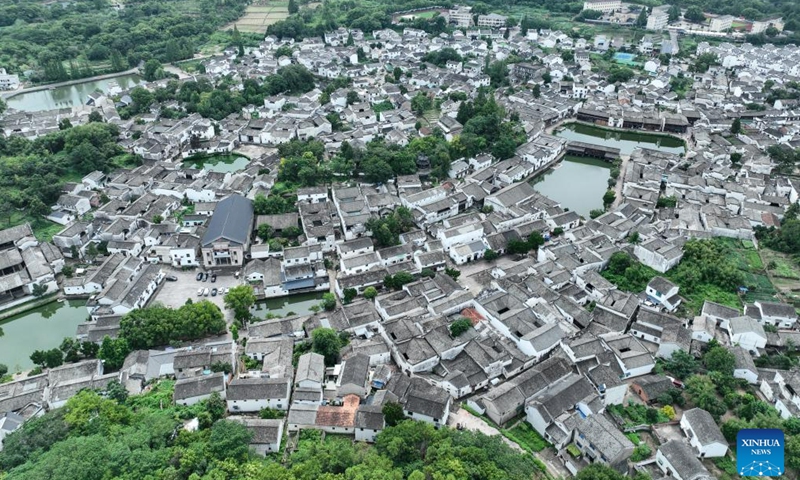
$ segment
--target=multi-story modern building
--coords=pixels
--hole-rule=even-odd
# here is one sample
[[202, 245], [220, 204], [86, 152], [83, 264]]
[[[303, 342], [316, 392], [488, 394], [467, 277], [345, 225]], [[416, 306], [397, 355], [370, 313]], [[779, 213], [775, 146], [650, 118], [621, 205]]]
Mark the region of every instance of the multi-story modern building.
[[486, 15], [480, 15], [478, 18], [478, 26], [480, 27], [501, 28], [506, 26], [507, 17], [505, 16], [493, 13]]
[[583, 10], [594, 10], [599, 11], [605, 13], [611, 13], [617, 11], [621, 9], [621, 0], [588, 0], [584, 2]]
[[241, 266], [244, 262], [246, 253], [249, 249], [250, 243], [250, 236], [253, 220], [253, 207], [250, 200], [240, 195], [232, 195], [218, 202], [201, 243], [202, 257], [202, 262], [205, 267]]
[[466, 28], [473, 25], [472, 7], [460, 6], [454, 6], [454, 8], [450, 9], [448, 13], [449, 22], [456, 25], [458, 27], [462, 27]]
[[734, 17], [730, 15], [723, 15], [711, 18], [709, 26], [710, 30], [716, 32], [722, 32], [726, 31], [731, 28]]
[[649, 30], [660, 31], [664, 29], [668, 25], [669, 21], [669, 17], [668, 13], [662, 10], [653, 10], [648, 17], [646, 27]]

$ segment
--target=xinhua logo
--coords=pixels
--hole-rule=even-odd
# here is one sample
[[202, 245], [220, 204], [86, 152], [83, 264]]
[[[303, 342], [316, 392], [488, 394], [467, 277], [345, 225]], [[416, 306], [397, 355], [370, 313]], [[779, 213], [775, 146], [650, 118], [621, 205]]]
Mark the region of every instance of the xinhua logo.
[[737, 470], [741, 476], [763, 476], [773, 477], [782, 475], [784, 471], [784, 434], [782, 430], [776, 429], [741, 429], [737, 435]]

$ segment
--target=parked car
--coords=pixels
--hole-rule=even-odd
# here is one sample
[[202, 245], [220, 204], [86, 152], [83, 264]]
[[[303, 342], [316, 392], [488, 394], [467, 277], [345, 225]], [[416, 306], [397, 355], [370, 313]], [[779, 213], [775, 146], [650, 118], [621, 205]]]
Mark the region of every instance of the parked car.
[[198, 272], [196, 276], [196, 280], [199, 281], [201, 281], [203, 277], [203, 273], [202, 272]]
[[202, 281], [205, 282], [208, 280], [209, 276], [209, 274], [208, 273], [204, 273], [203, 276]]
[[211, 278], [211, 280], [209, 280], [213, 283], [216, 282], [217, 276], [215, 273], [212, 273]]
[[211, 291], [211, 295], [212, 297], [217, 295], [218, 291], [217, 288], [213, 288]]
[[197, 294], [198, 296], [202, 296], [204, 290], [203, 288], [199, 288]]
[[178, 281], [178, 278], [175, 276], [171, 275], [166, 277], [166, 280], [169, 281], [173, 282]]
[[210, 290], [207, 288], [206, 287], [203, 291], [203, 295], [204, 297], [208, 297], [210, 293]]

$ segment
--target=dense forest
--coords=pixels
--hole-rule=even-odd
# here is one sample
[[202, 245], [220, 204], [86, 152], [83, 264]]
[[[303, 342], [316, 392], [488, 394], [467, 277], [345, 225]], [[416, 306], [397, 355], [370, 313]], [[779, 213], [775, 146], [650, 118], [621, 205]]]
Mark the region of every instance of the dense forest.
[[[532, 456], [514, 451], [499, 438], [449, 429], [435, 430], [431, 424], [404, 420], [380, 433], [374, 446], [353, 442], [352, 437], [328, 435], [323, 439], [319, 431], [303, 431], [290, 454], [285, 457], [272, 455], [264, 459], [251, 454], [248, 447], [251, 435], [240, 423], [224, 419], [225, 403], [218, 395], [191, 407], [172, 406], [172, 382], [165, 381], [154, 385], [146, 395], [130, 397], [116, 381], [101, 394], [86, 390], [71, 398], [65, 407], [28, 422], [18, 431], [6, 438], [4, 451], [0, 452], [0, 477], [4, 480], [99, 480], [111, 478], [136, 480], [225, 479], [262, 480], [358, 480], [445, 479], [527, 480], [538, 477], [543, 467]], [[197, 431], [183, 430], [184, 421], [198, 418], [200, 427]]]
[[191, 58], [201, 44], [221, 26], [240, 17], [244, 11], [247, 0], [181, 0], [166, 2], [155, 0], [136, 0], [124, 2], [124, 8], [117, 10], [107, 0], [78, 0], [45, 4], [31, 1], [17, 2], [2, 0], [0, 4], [0, 64], [12, 73], [31, 73], [31, 79], [37, 81], [56, 81], [89, 76], [110, 71], [121, 71], [138, 65], [141, 61], [153, 58], [166, 62]]

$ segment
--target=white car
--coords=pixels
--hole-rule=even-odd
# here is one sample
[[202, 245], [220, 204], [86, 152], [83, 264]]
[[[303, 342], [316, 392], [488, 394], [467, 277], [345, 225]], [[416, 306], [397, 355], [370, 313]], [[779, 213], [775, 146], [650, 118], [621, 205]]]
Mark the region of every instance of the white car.
[[210, 293], [210, 292], [209, 288], [205, 288], [203, 291], [203, 295], [204, 297], [208, 297]]
[[203, 290], [203, 288], [199, 288], [197, 294], [198, 296], [202, 296], [204, 288]]

